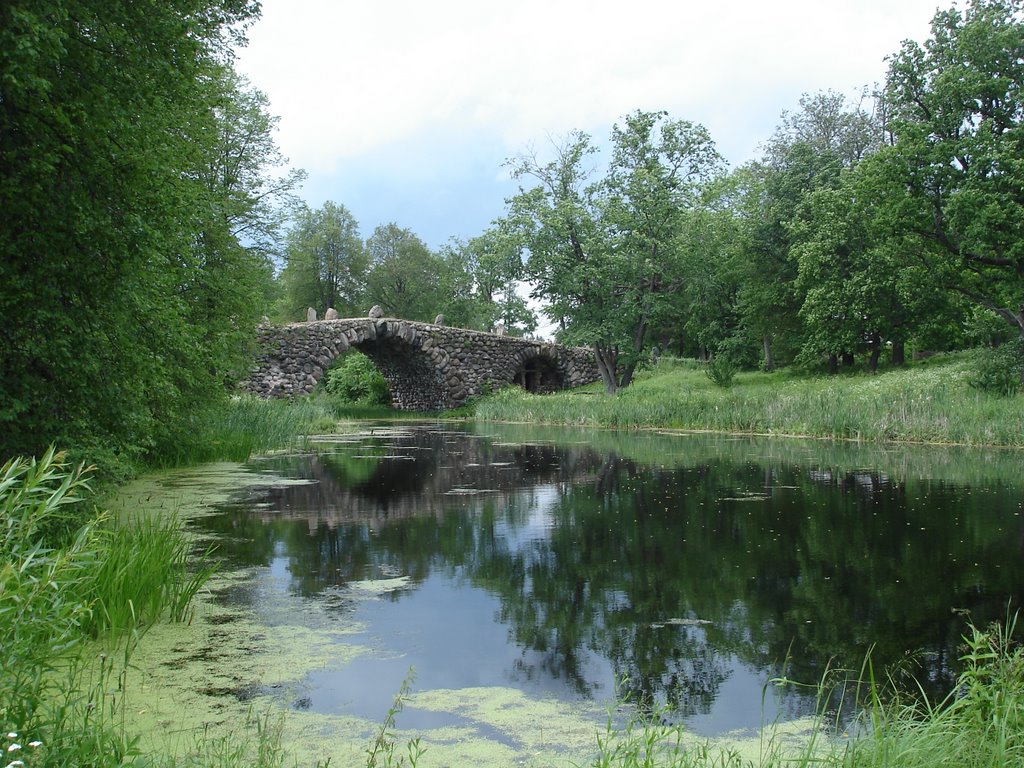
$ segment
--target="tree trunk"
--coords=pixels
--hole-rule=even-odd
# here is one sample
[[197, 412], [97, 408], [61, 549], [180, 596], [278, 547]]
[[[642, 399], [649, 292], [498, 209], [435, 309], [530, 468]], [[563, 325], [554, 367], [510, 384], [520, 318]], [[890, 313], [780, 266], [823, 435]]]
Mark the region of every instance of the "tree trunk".
[[848, 367], [853, 366], [855, 361], [854, 354], [845, 350], [842, 354], [842, 363], [844, 367]]
[[871, 339], [871, 349], [868, 366], [871, 374], [874, 375], [877, 370], [878, 361], [881, 353], [881, 338], [877, 332], [872, 334]]
[[829, 353], [828, 360], [828, 374], [836, 374], [838, 371], [838, 358], [836, 353]]
[[771, 352], [771, 334], [764, 334], [762, 339], [764, 358], [764, 371], [773, 371], [773, 364]]
[[893, 341], [892, 344], [891, 357], [891, 361], [894, 366], [903, 366], [905, 363], [905, 343], [902, 341]]
[[594, 345], [594, 349], [598, 367], [605, 389], [606, 393], [611, 395], [617, 392], [619, 387], [616, 372], [618, 353], [616, 347], [609, 348], [598, 345]]
[[1020, 386], [1024, 389], [1024, 304], [1021, 308], [1019, 327], [1020, 331], [1017, 344], [1018, 344], [1018, 354], [1021, 367], [1020, 370]]
[[618, 385], [620, 389], [628, 387], [631, 383], [636, 367], [636, 363], [634, 362], [624, 367]]

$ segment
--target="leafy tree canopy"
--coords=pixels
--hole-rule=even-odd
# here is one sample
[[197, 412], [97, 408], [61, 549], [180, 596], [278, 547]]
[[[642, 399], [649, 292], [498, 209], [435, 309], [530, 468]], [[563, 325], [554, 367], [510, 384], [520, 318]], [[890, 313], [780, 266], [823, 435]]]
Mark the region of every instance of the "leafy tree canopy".
[[359, 226], [354, 216], [345, 206], [328, 201], [316, 211], [305, 207], [299, 211], [287, 236], [286, 264], [281, 275], [284, 292], [284, 318], [290, 320], [304, 320], [308, 308], [313, 308], [322, 318], [328, 308], [333, 308], [342, 316], [353, 316], [360, 313], [368, 265], [368, 255], [359, 234]]
[[938, 12], [932, 20], [931, 37], [922, 45], [909, 41], [891, 58], [884, 100], [892, 146], [881, 151], [870, 166], [880, 198], [879, 215], [893, 237], [905, 238], [908, 252], [934, 283], [945, 287], [998, 315], [1024, 339], [1024, 79], [1024, 5], [1018, 0], [972, 0], [963, 12], [953, 9]]
[[508, 223], [518, 230], [521, 247], [528, 252], [527, 275], [536, 287], [534, 295], [548, 302], [547, 314], [562, 325], [560, 341], [593, 346], [607, 391], [614, 392], [630, 383], [635, 369], [642, 358], [649, 331], [675, 297], [685, 275], [680, 268], [681, 248], [680, 233], [685, 221], [684, 213], [697, 205], [700, 186], [718, 170], [721, 160], [707, 131], [701, 125], [670, 119], [666, 113], [635, 112], [613, 128], [611, 158], [604, 175], [596, 179], [589, 164], [597, 151], [588, 135], [573, 133], [550, 162], [543, 163], [534, 156], [522, 156], [510, 162], [515, 178], [534, 180], [509, 202]]
[[271, 275], [268, 259], [276, 236], [276, 204], [298, 181], [296, 174], [270, 175], [282, 161], [273, 146], [264, 98], [230, 72], [231, 49], [259, 8], [247, 0], [169, 0], [157, 3], [127, 0], [13, 0], [0, 6], [0, 371], [0, 454], [39, 453], [52, 441], [86, 448], [102, 445], [131, 456], [183, 437], [196, 411], [224, 394], [223, 385], [246, 367], [244, 338], [249, 338]]

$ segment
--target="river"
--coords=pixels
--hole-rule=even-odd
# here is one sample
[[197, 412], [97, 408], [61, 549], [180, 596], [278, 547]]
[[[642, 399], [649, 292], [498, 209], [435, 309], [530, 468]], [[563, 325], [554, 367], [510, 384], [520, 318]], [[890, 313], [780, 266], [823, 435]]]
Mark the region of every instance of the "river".
[[[940, 696], [953, 685], [967, 613], [978, 625], [1003, 618], [1024, 599], [1024, 498], [1020, 452], [897, 447], [688, 434], [625, 433], [437, 423], [381, 423], [314, 440], [307, 450], [257, 457], [244, 466], [220, 465], [154, 475], [125, 490], [121, 507], [179, 514], [203, 546], [213, 544], [220, 568], [187, 627], [157, 627], [140, 642], [129, 691], [129, 713], [152, 738], [187, 743], [196, 731], [238, 728], [254, 713], [271, 713], [302, 760], [356, 765], [406, 679], [412, 691], [396, 719], [398, 740], [420, 737], [428, 748], [419, 765], [585, 764], [608, 719], [664, 707], [693, 734], [733, 745], [754, 744], [764, 723], [793, 723], [806, 730], [818, 703], [816, 684], [826, 681], [829, 717], [845, 723], [856, 699], [842, 683], [870, 657], [874, 665]], [[812, 687], [776, 684], [783, 677]]]

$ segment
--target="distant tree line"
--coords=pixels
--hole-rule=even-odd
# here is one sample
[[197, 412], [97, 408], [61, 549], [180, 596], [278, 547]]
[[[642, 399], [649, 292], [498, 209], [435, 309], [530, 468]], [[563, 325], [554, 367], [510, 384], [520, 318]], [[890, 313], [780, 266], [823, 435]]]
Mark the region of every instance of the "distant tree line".
[[308, 308], [313, 308], [321, 318], [329, 307], [343, 316], [362, 316], [375, 304], [388, 316], [432, 323], [440, 313], [448, 325], [488, 331], [501, 321], [510, 335], [526, 335], [537, 329], [536, 317], [516, 288], [524, 273], [517, 246], [490, 233], [464, 242], [453, 239], [436, 253], [411, 231], [392, 223], [378, 226], [367, 240], [361, 241], [358, 222], [345, 206], [329, 201], [318, 209], [301, 208], [287, 237], [279, 283], [279, 298], [274, 308], [274, 318], [281, 321], [305, 319]]

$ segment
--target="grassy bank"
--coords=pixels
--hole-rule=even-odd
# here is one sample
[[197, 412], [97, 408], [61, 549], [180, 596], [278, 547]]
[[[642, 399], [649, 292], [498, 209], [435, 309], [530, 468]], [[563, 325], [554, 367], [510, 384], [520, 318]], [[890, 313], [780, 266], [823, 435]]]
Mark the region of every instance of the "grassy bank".
[[[965, 667], [952, 694], [938, 703], [903, 693], [883, 679], [876, 679], [869, 662], [863, 668], [864, 711], [854, 722], [839, 726], [835, 713], [821, 713], [801, 740], [792, 740], [781, 726], [771, 726], [763, 732], [759, 756], [753, 759], [727, 747], [693, 741], [680, 726], [670, 725], [660, 714], [632, 720], [623, 728], [610, 727], [599, 739], [599, 753], [592, 765], [601, 768], [808, 768], [1016, 768], [1024, 765], [1024, 651], [1012, 641], [1017, 621], [1013, 618], [983, 630], [969, 625], [962, 657]], [[819, 701], [827, 701], [828, 685], [818, 687]], [[793, 684], [784, 680], [774, 684]]]
[[613, 397], [603, 395], [598, 386], [536, 397], [510, 387], [477, 405], [474, 416], [480, 420], [593, 426], [626, 429], [662, 428], [770, 435], [823, 437], [869, 441], [890, 441], [963, 445], [1024, 446], [1024, 411], [1021, 396], [1008, 397], [985, 393], [971, 386], [974, 370], [970, 354], [940, 356], [872, 376], [866, 373], [814, 376], [790, 372], [764, 373], [739, 373], [729, 389], [714, 385], [697, 362], [666, 360], [639, 376], [635, 384]]
[[34, 766], [119, 766], [134, 756], [134, 741], [118, 726], [118, 676], [128, 662], [132, 646], [140, 633], [157, 621], [187, 619], [189, 603], [209, 573], [190, 564], [191, 544], [174, 520], [113, 525], [107, 517], [88, 507], [87, 472], [68, 464], [62, 455], [51, 450], [38, 460], [13, 459], [0, 468], [0, 727], [9, 741], [4, 746], [8, 760]]
[[189, 435], [173, 445], [159, 446], [149, 457], [148, 463], [152, 467], [162, 468], [190, 465], [214, 461], [244, 461], [254, 454], [302, 444], [306, 437], [313, 434], [329, 434], [337, 432], [341, 423], [377, 419], [418, 418], [422, 415], [396, 411], [385, 407], [352, 404], [323, 393], [293, 400], [281, 399], [263, 399], [249, 395], [237, 396], [195, 417]]

